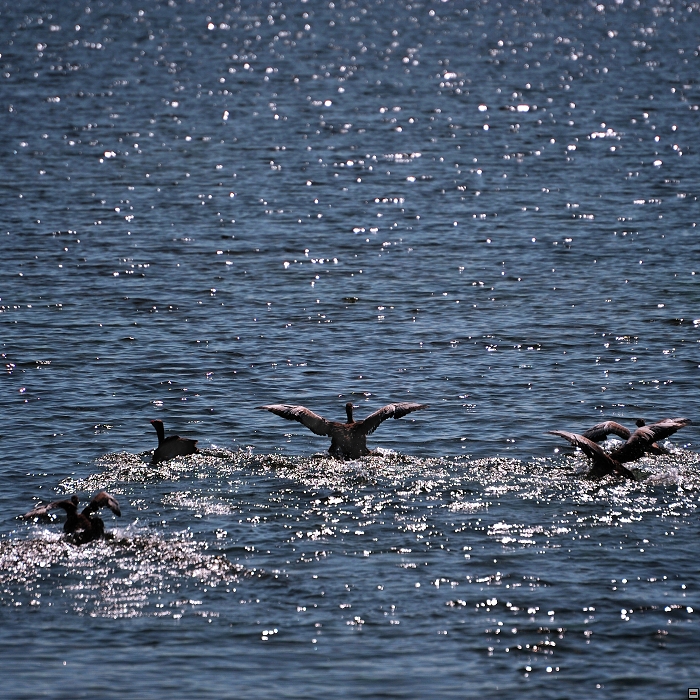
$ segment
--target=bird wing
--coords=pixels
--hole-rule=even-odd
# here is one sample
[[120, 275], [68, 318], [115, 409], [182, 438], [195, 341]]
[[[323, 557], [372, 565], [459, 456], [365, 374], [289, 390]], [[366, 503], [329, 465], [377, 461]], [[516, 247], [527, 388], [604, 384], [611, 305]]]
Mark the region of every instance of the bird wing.
[[36, 506], [30, 511], [24, 514], [22, 517], [28, 519], [36, 517], [48, 517], [49, 511], [59, 507], [65, 510], [71, 507], [75, 507], [76, 502], [70, 500], [62, 499], [63, 500], [56, 501], [46, 504], [40, 504]]
[[324, 418], [316, 414], [304, 406], [296, 405], [276, 404], [278, 405], [268, 405], [256, 407], [259, 409], [269, 411], [279, 416], [289, 420], [295, 420], [301, 423], [308, 428], [315, 434], [323, 436], [329, 435], [329, 431], [331, 426], [331, 422]]
[[89, 516], [90, 513], [97, 511], [103, 507], [108, 507], [116, 516], [121, 516], [121, 513], [119, 505], [116, 499], [105, 491], [99, 491], [92, 499], [87, 507], [83, 511], [83, 515]]
[[580, 448], [586, 455], [594, 461], [594, 470], [597, 467], [607, 473], [614, 471], [634, 480], [636, 479], [633, 473], [622, 465], [615, 459], [609, 455], [596, 443], [582, 435], [559, 430], [554, 431], [548, 431], [552, 434], [562, 437], [568, 441], [573, 445]]
[[607, 454], [597, 443], [582, 435], [560, 430], [548, 431], [565, 439], [573, 445], [580, 448], [587, 456], [593, 459], [600, 458], [605, 459], [609, 459]]
[[681, 428], [691, 423], [690, 419], [684, 418], [677, 418], [673, 419], [665, 419], [656, 423], [640, 427], [634, 432], [624, 445], [611, 453], [612, 458], [620, 462], [628, 462], [633, 461], [642, 457], [656, 441], [665, 439]]
[[594, 442], [599, 442], [607, 438], [608, 434], [614, 434], [626, 440], [630, 438], [631, 432], [626, 427], [614, 421], [605, 421], [594, 426], [582, 433], [582, 436]]
[[414, 411], [427, 408], [428, 404], [423, 404], [408, 402], [403, 402], [399, 403], [394, 403], [386, 405], [371, 414], [361, 422], [363, 430], [366, 435], [372, 434], [383, 421], [390, 418], [398, 419]]
[[645, 427], [646, 427], [653, 431], [654, 435], [654, 441], [662, 440], [673, 434], [678, 430], [692, 423], [691, 419], [685, 418], [674, 418], [672, 419], [665, 419]]

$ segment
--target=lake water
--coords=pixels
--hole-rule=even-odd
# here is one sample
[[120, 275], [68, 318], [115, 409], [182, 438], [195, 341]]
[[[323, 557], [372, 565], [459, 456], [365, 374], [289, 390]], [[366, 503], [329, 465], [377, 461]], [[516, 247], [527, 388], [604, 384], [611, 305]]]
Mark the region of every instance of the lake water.
[[[271, 698], [533, 697], [682, 698], [700, 683], [698, 556], [700, 320], [698, 3], [672, 0], [587, 3], [336, 0], [332, 2], [2, 2], [0, 6], [0, 241], [0, 339], [3, 357], [0, 498], [0, 643], [4, 698]], [[638, 482], [585, 479], [588, 461], [548, 429], [582, 430], [606, 418], [626, 423], [681, 416], [696, 421], [667, 441], [670, 454], [640, 460]], [[429, 403], [429, 409], [383, 425], [368, 440], [381, 454], [348, 463], [327, 458], [327, 439], [254, 407], [272, 403], [300, 404], [339, 420], [349, 400], [361, 417], [394, 400]], [[102, 516], [115, 538], [76, 548], [62, 538], [61, 521], [34, 523], [17, 518], [37, 504], [75, 493], [84, 501], [100, 488], [118, 497], [123, 517]], [[167, 431], [198, 439], [202, 453], [151, 467], [152, 418], [163, 418]]]

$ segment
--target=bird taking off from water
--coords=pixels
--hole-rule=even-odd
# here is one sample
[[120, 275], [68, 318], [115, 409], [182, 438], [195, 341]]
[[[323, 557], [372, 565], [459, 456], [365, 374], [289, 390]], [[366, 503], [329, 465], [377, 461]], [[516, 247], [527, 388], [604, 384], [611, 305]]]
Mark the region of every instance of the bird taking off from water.
[[383, 421], [389, 418], [398, 419], [414, 411], [427, 408], [427, 404], [422, 404], [409, 402], [393, 403], [383, 406], [363, 420], [354, 421], [353, 416], [353, 404], [349, 402], [345, 405], [348, 421], [344, 423], [328, 420], [314, 413], [305, 406], [280, 404], [261, 406], [256, 408], [269, 411], [288, 420], [295, 420], [303, 424], [315, 434], [332, 438], [328, 454], [339, 459], [354, 459], [375, 453], [366, 447], [366, 436], [372, 434]]
[[157, 433], [158, 437], [158, 447], [155, 449], [152, 460], [152, 464], [166, 461], [178, 456], [185, 456], [199, 452], [196, 446], [197, 440], [186, 438], [182, 438], [176, 435], [165, 438], [163, 421], [159, 419], [155, 419], [150, 421]]
[[[637, 428], [634, 433], [622, 425], [613, 421], [607, 421], [600, 423], [585, 431], [582, 435], [594, 442], [599, 442], [606, 439], [608, 435], [614, 434], [626, 441], [622, 446], [614, 450], [611, 455], [622, 462], [632, 461], [639, 458], [646, 452], [656, 454], [668, 454], [667, 450], [657, 444], [656, 440], [663, 440], [673, 434], [681, 428], [691, 423], [690, 419], [684, 418], [669, 418], [647, 426], [644, 420], [639, 418], [636, 422]], [[654, 438], [649, 431], [653, 431]]]
[[565, 439], [575, 446], [580, 448], [593, 462], [593, 466], [587, 475], [591, 477], [601, 477], [613, 473], [620, 474], [635, 481], [635, 475], [621, 463], [613, 458], [607, 453], [596, 443], [582, 435], [561, 430], [549, 431], [549, 432]]
[[[639, 427], [632, 433], [625, 427], [613, 421], [601, 423], [580, 434], [557, 430], [549, 432], [565, 439], [575, 446], [580, 448], [594, 463], [589, 475], [595, 477], [615, 473], [634, 479], [633, 473], [622, 464], [640, 459], [645, 453], [663, 451], [655, 442], [665, 439], [681, 428], [692, 422], [686, 418], [665, 419], [647, 426], [641, 420], [637, 422]], [[627, 440], [622, 446], [607, 454], [595, 441], [606, 439], [609, 434], [615, 434]]]
[[79, 499], [74, 495], [68, 500], [55, 501], [44, 505], [39, 505], [24, 515], [24, 519], [40, 518], [48, 516], [49, 511], [56, 508], [60, 508], [66, 511], [67, 518], [63, 529], [73, 543], [79, 545], [87, 543], [105, 536], [104, 521], [94, 513], [106, 506], [117, 516], [121, 516], [120, 508], [116, 499], [105, 491], [101, 491], [95, 495], [87, 506], [79, 514], [78, 509]]

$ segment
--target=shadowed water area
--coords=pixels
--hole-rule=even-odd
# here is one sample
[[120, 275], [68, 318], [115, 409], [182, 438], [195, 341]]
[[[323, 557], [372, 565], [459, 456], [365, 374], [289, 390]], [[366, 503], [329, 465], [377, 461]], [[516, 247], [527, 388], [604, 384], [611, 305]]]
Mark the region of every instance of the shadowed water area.
[[[0, 648], [4, 697], [328, 698], [505, 697], [683, 698], [700, 683], [698, 636], [700, 277], [698, 182], [700, 8], [693, 2], [550, 3], [333, 1], [329, 2], [0, 2], [0, 330], [4, 377], [0, 387]], [[582, 431], [603, 420], [633, 423], [684, 416], [695, 421], [663, 443], [669, 452], [629, 464], [639, 480], [585, 478], [591, 461], [548, 430]], [[379, 454], [344, 463], [327, 457], [329, 440], [255, 406], [300, 403], [330, 420], [343, 420], [347, 400], [361, 419], [391, 401], [427, 402], [429, 408], [380, 425], [367, 444]], [[122, 517], [100, 512], [112, 537], [77, 547], [64, 539], [62, 510], [42, 523], [17, 518], [35, 505], [77, 494], [84, 505], [101, 488], [118, 498]], [[170, 434], [197, 439], [201, 453], [151, 465], [156, 417]]]

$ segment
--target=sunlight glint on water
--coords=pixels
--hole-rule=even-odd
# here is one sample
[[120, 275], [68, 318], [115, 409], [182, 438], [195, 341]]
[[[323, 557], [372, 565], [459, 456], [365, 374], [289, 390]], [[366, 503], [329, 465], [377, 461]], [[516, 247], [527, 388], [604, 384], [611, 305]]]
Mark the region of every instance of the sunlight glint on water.
[[[682, 696], [699, 682], [693, 644], [700, 607], [694, 551], [699, 487], [695, 425], [668, 440], [669, 454], [638, 462], [639, 483], [586, 480], [587, 461], [547, 430], [581, 431], [598, 421], [698, 417], [700, 313], [695, 146], [698, 141], [697, 8], [692, 2], [617, 2], [570, 6], [462, 2], [190, 3], [57, 5], [3, 2], [0, 41], [3, 92], [0, 304], [4, 366], [0, 554], [1, 649], [7, 697], [115, 695], [129, 676], [132, 697], [267, 696], [339, 697], [499, 695], [637, 697], [641, 686], [656, 697]], [[327, 440], [254, 406], [296, 402], [337, 421], [350, 400], [361, 418], [392, 400], [428, 402], [430, 409], [385, 423], [368, 440], [379, 455], [341, 464], [326, 457]], [[84, 500], [103, 487], [119, 499], [122, 518], [104, 517], [113, 538], [76, 548], [61, 538], [62, 517], [36, 524], [16, 518], [37, 503], [76, 493]], [[202, 453], [151, 466], [152, 418], [163, 418], [167, 432], [198, 439]]]

